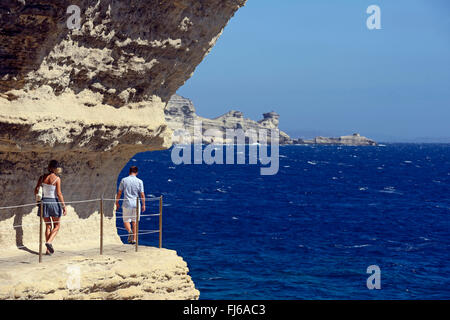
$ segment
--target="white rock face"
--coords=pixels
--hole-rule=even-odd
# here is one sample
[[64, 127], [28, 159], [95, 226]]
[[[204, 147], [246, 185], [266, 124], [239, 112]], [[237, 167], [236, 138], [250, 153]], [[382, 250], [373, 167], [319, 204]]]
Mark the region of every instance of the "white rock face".
[[[321, 137], [317, 137], [312, 140], [293, 139], [287, 134], [278, 128], [280, 116], [275, 112], [263, 113], [263, 120], [255, 121], [245, 118], [241, 111], [232, 110], [223, 115], [213, 119], [206, 118], [198, 116], [193, 103], [191, 100], [175, 94], [170, 99], [165, 110], [165, 119], [170, 129], [174, 132], [173, 143], [180, 144], [190, 144], [196, 142], [206, 144], [228, 144], [233, 143], [233, 139], [226, 139], [226, 129], [242, 129], [244, 132], [252, 129], [257, 131], [267, 129], [267, 142], [270, 143], [270, 130], [275, 130], [279, 137], [278, 144], [308, 144], [333, 145], [369, 146], [378, 144], [376, 142], [356, 133], [352, 135], [342, 136], [337, 138]], [[201, 139], [197, 139], [194, 134], [194, 123], [202, 123], [201, 127], [202, 131]], [[189, 134], [187, 135], [183, 134], [186, 130]], [[254, 142], [262, 142], [258, 140]]]
[[[290, 137], [285, 133], [278, 129], [279, 115], [274, 112], [265, 113], [263, 119], [257, 122], [250, 119], [244, 118], [243, 112], [232, 110], [219, 117], [212, 119], [201, 117], [196, 114], [192, 101], [178, 95], [173, 95], [169, 101], [165, 110], [165, 119], [170, 129], [174, 132], [173, 143], [193, 143], [197, 140], [194, 134], [194, 124], [202, 122], [202, 134], [200, 143], [207, 144], [215, 143], [218, 144], [223, 144], [233, 143], [234, 140], [226, 139], [226, 129], [232, 129], [236, 130], [241, 129], [245, 132], [252, 129], [257, 132], [260, 130], [267, 131], [267, 143], [271, 142], [271, 129], [279, 136], [278, 143], [283, 144], [290, 143]], [[187, 139], [180, 133], [185, 130], [188, 132], [190, 137]], [[261, 142], [258, 137], [255, 142]]]

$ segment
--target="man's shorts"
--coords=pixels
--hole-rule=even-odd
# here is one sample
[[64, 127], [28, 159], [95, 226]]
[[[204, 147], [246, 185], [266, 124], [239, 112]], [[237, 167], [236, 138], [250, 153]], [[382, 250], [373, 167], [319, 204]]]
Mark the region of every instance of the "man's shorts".
[[[136, 208], [132, 208], [122, 207], [122, 210], [123, 222], [136, 222]], [[140, 211], [140, 208], [139, 209]]]

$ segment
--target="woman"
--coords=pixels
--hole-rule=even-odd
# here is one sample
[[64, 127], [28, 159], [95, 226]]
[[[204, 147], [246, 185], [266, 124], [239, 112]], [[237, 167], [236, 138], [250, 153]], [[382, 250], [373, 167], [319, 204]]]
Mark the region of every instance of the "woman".
[[[46, 226], [45, 237], [46, 235], [46, 242], [45, 244], [47, 248], [46, 254], [50, 255], [54, 253], [54, 249], [52, 245], [52, 242], [55, 238], [60, 228], [60, 220], [61, 214], [66, 215], [66, 210], [63, 196], [61, 190], [61, 179], [56, 175], [62, 171], [57, 161], [55, 160], [51, 160], [48, 166], [48, 173], [40, 177], [35, 188], [35, 195], [37, 194], [40, 186], [42, 186], [43, 191], [42, 195], [43, 209], [43, 216]], [[38, 209], [38, 216], [40, 216], [40, 212]], [[51, 227], [53, 222], [53, 228]]]

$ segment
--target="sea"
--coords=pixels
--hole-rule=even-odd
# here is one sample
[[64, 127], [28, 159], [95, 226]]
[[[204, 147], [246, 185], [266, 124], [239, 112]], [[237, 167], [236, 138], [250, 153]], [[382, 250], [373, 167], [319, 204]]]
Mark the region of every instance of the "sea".
[[[335, 146], [279, 146], [279, 172], [274, 175], [261, 175], [261, 165], [239, 164], [173, 164], [171, 150], [137, 153], [123, 169], [118, 180], [128, 175], [128, 166], [137, 165], [148, 197], [163, 197], [163, 247], [174, 250], [187, 262], [190, 275], [200, 293], [200, 299], [412, 299], [450, 299], [450, 144], [387, 144], [367, 147]], [[141, 230], [156, 230], [159, 225], [158, 217], [143, 217], [140, 224]], [[158, 233], [141, 235], [140, 244], [158, 247]], [[159, 202], [148, 202], [146, 214], [157, 214]], [[249, 147], [245, 151], [248, 158]]]

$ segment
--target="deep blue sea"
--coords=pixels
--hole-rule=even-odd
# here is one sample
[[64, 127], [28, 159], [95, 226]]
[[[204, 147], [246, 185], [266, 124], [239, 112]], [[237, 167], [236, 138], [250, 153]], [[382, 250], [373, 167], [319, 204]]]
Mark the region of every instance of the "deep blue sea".
[[[192, 278], [200, 292], [200, 299], [450, 299], [450, 144], [388, 144], [374, 147], [302, 146], [280, 146], [280, 170], [275, 176], [260, 176], [260, 165], [174, 165], [171, 160], [171, 150], [137, 154], [121, 172], [119, 179], [126, 176], [130, 165], [139, 166], [139, 177], [144, 181], [146, 194], [150, 196], [164, 195], [163, 219], [163, 246], [177, 251], [188, 264]], [[369, 290], [366, 285], [367, 269], [371, 265], [378, 265], [381, 271], [381, 290]], [[142, 218], [140, 229], [158, 229], [158, 218]], [[139, 243], [154, 246], [158, 246], [158, 234], [142, 235]], [[153, 202], [147, 213], [157, 213], [157, 203]]]

